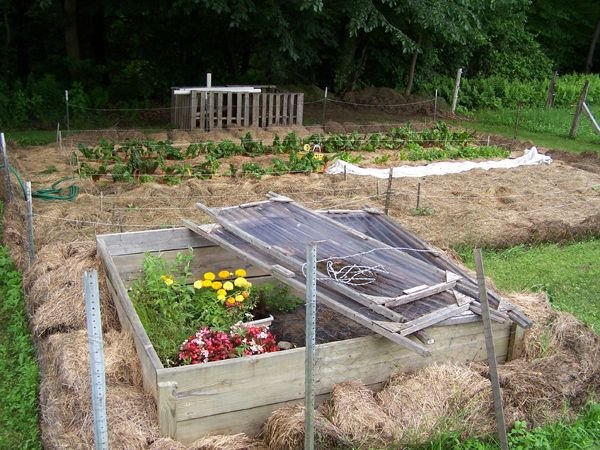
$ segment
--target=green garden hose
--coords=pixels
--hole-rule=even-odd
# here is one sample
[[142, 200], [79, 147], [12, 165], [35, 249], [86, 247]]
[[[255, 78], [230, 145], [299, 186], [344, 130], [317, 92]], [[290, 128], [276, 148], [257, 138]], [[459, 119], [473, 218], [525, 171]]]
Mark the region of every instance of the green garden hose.
[[[71, 201], [75, 200], [79, 192], [79, 188], [77, 186], [73, 185], [63, 188], [58, 188], [57, 186], [64, 181], [69, 179], [69, 177], [63, 177], [54, 183], [48, 188], [32, 191], [31, 197], [45, 200]], [[26, 195], [26, 189], [21, 177], [17, 170], [10, 166], [9, 165], [9, 170], [14, 174], [23, 192], [24, 198]], [[0, 169], [4, 168], [4, 164], [0, 164]]]

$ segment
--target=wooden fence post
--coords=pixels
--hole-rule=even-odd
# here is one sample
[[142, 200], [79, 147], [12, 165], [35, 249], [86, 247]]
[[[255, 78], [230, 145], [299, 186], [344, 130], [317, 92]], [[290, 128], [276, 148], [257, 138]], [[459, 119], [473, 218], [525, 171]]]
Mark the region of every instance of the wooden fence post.
[[2, 149], [3, 161], [3, 170], [5, 186], [5, 192], [6, 202], [9, 203], [12, 199], [12, 193], [10, 177], [10, 170], [4, 133], [0, 133], [0, 145]]
[[385, 215], [389, 215], [389, 209], [391, 198], [391, 192], [393, 176], [393, 168], [390, 168], [389, 171], [388, 181], [386, 193], [385, 206], [385, 210], [384, 208]]
[[501, 393], [497, 368], [497, 364], [492, 332], [489, 307], [481, 249], [477, 248], [474, 251], [481, 309], [481, 314], [483, 322], [487, 354], [488, 358], [490, 381], [491, 381], [494, 405], [501, 450], [508, 450], [508, 445]]
[[578, 102], [573, 120], [571, 129], [568, 137], [574, 138], [576, 137], [577, 129], [579, 125], [581, 113], [583, 109], [583, 103], [585, 102], [589, 88], [589, 80], [586, 80], [583, 88]]
[[549, 87], [547, 99], [546, 104], [546, 108], [548, 109], [553, 107], [554, 100], [555, 88], [556, 80], [558, 75], [558, 71], [555, 71], [551, 79]]
[[459, 68], [457, 72], [454, 90], [453, 95], [451, 112], [454, 114], [456, 109], [459, 91], [463, 69]]

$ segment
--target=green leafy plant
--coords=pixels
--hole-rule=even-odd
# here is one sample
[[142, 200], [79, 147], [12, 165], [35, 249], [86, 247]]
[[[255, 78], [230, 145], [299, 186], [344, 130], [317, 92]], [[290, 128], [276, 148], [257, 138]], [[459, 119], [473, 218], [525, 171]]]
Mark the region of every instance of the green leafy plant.
[[263, 314], [283, 312], [290, 312], [295, 311], [297, 307], [304, 304], [304, 300], [291, 292], [289, 286], [280, 284], [266, 283], [265, 284], [255, 287], [252, 293], [256, 296], [257, 302], [257, 310], [263, 311]]

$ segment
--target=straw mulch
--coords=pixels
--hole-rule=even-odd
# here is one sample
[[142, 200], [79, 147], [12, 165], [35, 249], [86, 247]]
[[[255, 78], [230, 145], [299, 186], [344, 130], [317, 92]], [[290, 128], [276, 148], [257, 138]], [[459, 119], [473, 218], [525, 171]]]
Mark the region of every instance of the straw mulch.
[[422, 441], [432, 438], [441, 431], [455, 431], [464, 435], [485, 434], [493, 429], [493, 418], [489, 415], [492, 405], [491, 389], [488, 380], [466, 367], [453, 364], [444, 364], [427, 367], [417, 372], [392, 376], [384, 388], [376, 397], [382, 408], [389, 416], [395, 428], [395, 439], [410, 442]]
[[104, 273], [96, 253], [95, 242], [81, 242], [80, 243], [48, 245], [41, 249], [33, 266], [25, 274], [24, 283], [28, 296], [27, 308], [31, 318], [33, 331], [38, 338], [60, 331], [79, 330], [86, 328], [85, 305], [83, 282], [83, 275], [86, 270], [94, 269], [98, 270], [98, 277], [100, 294], [101, 312], [104, 329], [119, 328], [115, 309], [107, 289]]
[[329, 409], [326, 414], [342, 434], [346, 440], [360, 447], [368, 447], [381, 446], [392, 439], [393, 431], [393, 426], [392, 422], [384, 410], [377, 402], [372, 391], [360, 382], [350, 381], [335, 385], [332, 392]]
[[[273, 412], [263, 426], [263, 434], [264, 440], [268, 448], [274, 450], [302, 450], [304, 447], [304, 417], [305, 411], [303, 406], [299, 405], [293, 406], [285, 406]], [[315, 429], [315, 442], [318, 448], [326, 448], [341, 444], [349, 444], [344, 438], [340, 430], [325, 417], [323, 413], [317, 410], [314, 417]]]

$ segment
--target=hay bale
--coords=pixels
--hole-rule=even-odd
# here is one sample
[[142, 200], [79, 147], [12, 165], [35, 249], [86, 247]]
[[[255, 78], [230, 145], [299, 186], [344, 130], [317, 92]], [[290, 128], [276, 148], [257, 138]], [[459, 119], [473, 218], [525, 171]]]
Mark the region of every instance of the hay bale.
[[[42, 255], [26, 275], [26, 284], [29, 295], [28, 310], [32, 318], [32, 325], [35, 335], [40, 337], [60, 331], [79, 330], [86, 328], [85, 315], [85, 305], [83, 283], [83, 271], [96, 268], [98, 272], [100, 295], [100, 304], [104, 330], [119, 327], [115, 309], [109, 294], [104, 275], [100, 262], [96, 254], [95, 243], [91, 242], [81, 242], [70, 244], [57, 244], [45, 247]], [[51, 255], [49, 264], [44, 262], [45, 257]]]
[[373, 392], [361, 383], [356, 381], [337, 383], [333, 389], [330, 404], [327, 415], [348, 441], [361, 447], [368, 446], [380, 446], [391, 440], [393, 436], [391, 421], [380, 405], [376, 402]]
[[232, 449], [241, 450], [266, 450], [266, 447], [263, 442], [252, 438], [243, 433], [232, 435], [214, 435], [201, 438], [195, 441], [186, 448], [190, 450], [228, 450]]
[[547, 335], [544, 339], [543, 335], [548, 333], [548, 324], [556, 317], [556, 313], [550, 305], [546, 294], [541, 292], [539, 293], [514, 293], [508, 296], [509, 301], [522, 310], [524, 314], [534, 322], [533, 326], [525, 332], [523, 344], [523, 357], [529, 360], [533, 360], [546, 351]]
[[442, 364], [424, 368], [417, 372], [392, 376], [384, 388], [376, 397], [382, 408], [393, 421], [396, 439], [409, 442], [421, 442], [432, 438], [441, 431], [456, 431], [466, 436], [488, 434], [494, 429], [491, 389], [488, 380], [469, 368], [453, 364]]
[[[293, 406], [285, 406], [273, 412], [263, 426], [263, 433], [265, 442], [270, 449], [275, 450], [302, 450], [304, 447], [304, 407], [300, 405]], [[315, 411], [315, 442], [318, 443], [320, 448], [326, 448], [344, 442], [343, 436], [337, 428], [320, 411]]]
[[[48, 353], [52, 362], [56, 367], [57, 374], [62, 385], [75, 392], [87, 395], [89, 390], [88, 336], [85, 329], [69, 333], [57, 333], [48, 337]], [[133, 342], [130, 336], [125, 333], [114, 330], [110, 330], [103, 335], [104, 343], [105, 378], [107, 384], [114, 385], [121, 384], [141, 386], [141, 372]]]

